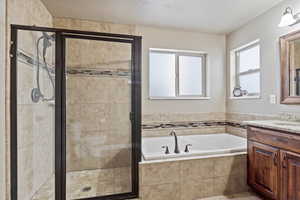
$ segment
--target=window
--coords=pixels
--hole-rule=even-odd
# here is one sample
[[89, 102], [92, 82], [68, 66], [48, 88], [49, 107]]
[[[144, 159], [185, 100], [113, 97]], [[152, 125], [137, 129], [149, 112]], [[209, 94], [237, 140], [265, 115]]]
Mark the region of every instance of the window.
[[150, 49], [149, 64], [150, 98], [155, 99], [174, 99], [179, 99], [200, 98], [206, 96], [206, 54], [203, 53], [189, 52], [170, 50]]
[[257, 40], [256, 42], [252, 42], [252, 43], [233, 51], [234, 57], [235, 57], [234, 68], [232, 71], [234, 75], [233, 80], [234, 78], [234, 81], [232, 85], [232, 91], [236, 88], [240, 88], [243, 92], [242, 91], [243, 96], [254, 97], [258, 97], [260, 94], [260, 46]]

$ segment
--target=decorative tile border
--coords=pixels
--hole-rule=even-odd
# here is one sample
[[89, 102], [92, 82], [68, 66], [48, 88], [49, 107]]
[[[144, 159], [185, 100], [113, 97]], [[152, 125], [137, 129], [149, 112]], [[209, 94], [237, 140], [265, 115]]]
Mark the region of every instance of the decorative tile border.
[[[98, 68], [84, 67], [86, 68], [78, 67], [67, 67], [67, 74], [70, 75], [77, 75], [92, 76], [96, 76], [113, 77], [130, 78], [131, 76], [131, 70], [129, 69], [104, 69], [102, 66]], [[18, 50], [17, 53], [18, 61], [34, 68], [37, 64], [37, 62], [33, 55], [30, 54], [22, 50]], [[42, 63], [40, 61], [40, 65], [43, 69], [44, 68], [48, 67], [49, 71], [50, 71], [51, 75], [55, 76], [55, 67], [51, 65], [46, 66]]]
[[247, 129], [247, 125], [241, 124], [243, 123], [231, 122], [226, 122], [226, 125], [229, 126], [237, 128], [246, 129]]
[[131, 71], [129, 70], [117, 69], [115, 70], [111, 69], [93, 68], [95, 69], [87, 68], [71, 68], [67, 69], [67, 74], [72, 75], [81, 75], [98, 76], [115, 77], [119, 77], [130, 78], [131, 76]]
[[219, 121], [203, 121], [199, 122], [178, 122], [170, 123], [144, 124], [142, 125], [142, 129], [145, 130], [163, 129], [180, 128], [194, 128], [218, 126], [230, 126], [245, 129], [247, 128], [247, 126], [240, 123], [233, 122]]
[[[29, 66], [33, 68], [36, 67], [37, 63], [38, 63], [36, 59], [32, 58], [35, 57], [30, 54], [25, 52], [26, 51], [18, 50], [17, 53], [17, 58], [18, 62], [20, 62]], [[54, 76], [55, 74], [55, 70], [54, 66], [49, 65], [47, 66], [48, 68], [50, 73]], [[39, 62], [39, 64], [42, 68], [46, 68], [46, 65], [45, 67], [44, 63]]]
[[[232, 113], [226, 113], [226, 119], [222, 120], [221, 118], [216, 119], [217, 116], [220, 116], [220, 114], [210, 113], [212, 114], [206, 113], [202, 114], [187, 114], [182, 117], [182, 114], [178, 114], [178, 116], [172, 118], [176, 122], [169, 122], [163, 119], [170, 119], [169, 115], [166, 115], [166, 117], [160, 117], [160, 115], [147, 115], [146, 122], [142, 126], [142, 130], [159, 130], [177, 128], [188, 129], [193, 128], [214, 127], [218, 127], [225, 126], [246, 130], [248, 126], [244, 124], [243, 121], [254, 120], [269, 120], [274, 119], [294, 121], [300, 121], [300, 114], [294, 113], [282, 113], [279, 115], [266, 115], [254, 114]], [[187, 118], [191, 119], [192, 118], [196, 119], [197, 117], [202, 119], [198, 121], [189, 120], [182, 122], [182, 118]], [[210, 115], [215, 117], [216, 121], [209, 118]], [[203, 116], [210, 119], [203, 120]], [[159, 122], [155, 122], [156, 118], [160, 120]], [[180, 120], [178, 120], [179, 118], [180, 116]]]

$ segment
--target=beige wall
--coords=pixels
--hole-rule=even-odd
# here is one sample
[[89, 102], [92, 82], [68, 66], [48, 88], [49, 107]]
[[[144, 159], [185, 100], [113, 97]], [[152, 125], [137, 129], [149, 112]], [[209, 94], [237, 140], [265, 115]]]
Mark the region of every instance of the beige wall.
[[[294, 10], [296, 12], [300, 11], [300, 4], [299, 0], [286, 0], [281, 3], [264, 14], [256, 18], [246, 25], [228, 35], [227, 40], [227, 85], [229, 89], [229, 73], [230, 65], [229, 67], [230, 50], [260, 38], [261, 52], [261, 62], [262, 84], [261, 99], [244, 100], [232, 100], [228, 99], [227, 104], [227, 112], [251, 113], [264, 114], [278, 114], [282, 112], [289, 113], [300, 113], [300, 105], [283, 105], [279, 104], [280, 94], [280, 74], [279, 51], [279, 37], [292, 31], [299, 30], [300, 24], [296, 25], [292, 27], [280, 28], [277, 26], [284, 10], [287, 6], [291, 6]], [[268, 96], [274, 93], [277, 97], [277, 104], [270, 104]], [[228, 97], [231, 93], [228, 88], [227, 95]]]
[[[174, 29], [152, 28], [154, 27], [137, 26], [137, 34], [143, 36], [142, 51], [142, 104], [143, 114], [160, 113], [192, 113], [221, 112], [225, 112], [225, 75], [224, 77], [225, 69], [225, 35], [220, 35], [192, 32], [188, 32]], [[148, 56], [149, 52], [149, 48], [156, 48], [175, 49], [184, 50], [203, 51], [208, 53], [208, 65], [207, 67], [209, 72], [208, 83], [209, 91], [211, 99], [207, 100], [149, 100], [149, 82], [148, 78], [149, 76], [148, 71], [149, 67], [148, 65], [149, 61]]]
[[6, 1], [4, 0], [0, 0], [0, 120], [0, 172], [0, 200], [4, 200], [5, 192], [5, 139], [5, 119], [4, 121], [5, 115], [5, 63], [5, 43], [6, 19]]

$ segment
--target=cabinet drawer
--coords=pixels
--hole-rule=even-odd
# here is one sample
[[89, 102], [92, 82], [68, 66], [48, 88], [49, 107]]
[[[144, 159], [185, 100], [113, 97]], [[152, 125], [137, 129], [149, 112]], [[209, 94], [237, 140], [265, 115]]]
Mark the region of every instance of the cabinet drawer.
[[250, 126], [247, 131], [248, 135], [248, 140], [255, 141], [261, 143], [266, 144], [277, 147], [287, 150], [295, 152], [300, 153], [300, 136], [288, 133], [285, 133], [277, 131], [266, 129], [259, 128]]

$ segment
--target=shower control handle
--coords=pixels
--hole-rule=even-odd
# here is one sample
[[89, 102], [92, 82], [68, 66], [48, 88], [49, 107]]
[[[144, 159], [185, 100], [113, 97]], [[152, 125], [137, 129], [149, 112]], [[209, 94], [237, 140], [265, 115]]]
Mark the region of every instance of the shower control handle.
[[168, 146], [166, 145], [161, 147], [164, 149], [165, 149], [165, 154], [169, 154], [170, 153], [169, 150]]
[[187, 144], [185, 148], [185, 152], [188, 153], [189, 151], [189, 146], [192, 146], [192, 144]]

